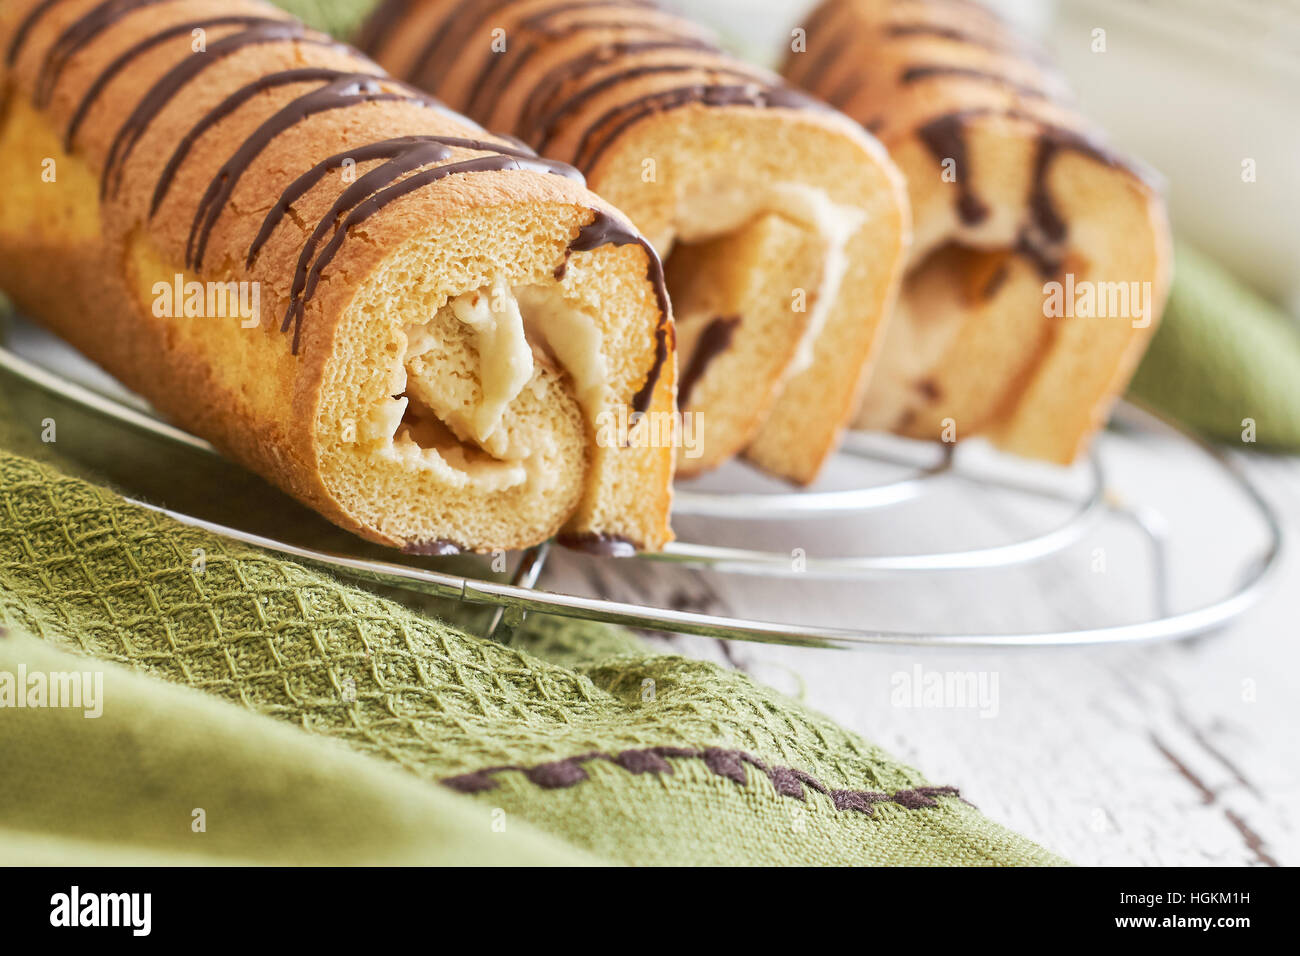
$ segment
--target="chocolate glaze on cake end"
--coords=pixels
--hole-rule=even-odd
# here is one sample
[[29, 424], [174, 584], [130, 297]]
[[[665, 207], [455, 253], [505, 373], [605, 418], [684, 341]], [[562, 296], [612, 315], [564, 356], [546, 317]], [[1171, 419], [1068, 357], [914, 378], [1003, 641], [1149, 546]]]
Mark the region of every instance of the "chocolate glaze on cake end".
[[465, 553], [466, 549], [454, 542], [444, 539], [437, 539], [426, 542], [417, 542], [409, 543], [402, 548], [403, 553], [414, 556], [429, 556], [433, 557], [454, 556]]
[[952, 161], [955, 167], [957, 194], [957, 209], [964, 225], [975, 225], [986, 220], [990, 213], [989, 207], [973, 193], [973, 171], [970, 167], [965, 136], [965, 128], [969, 113], [952, 113], [933, 120], [920, 127], [916, 133], [940, 164]]
[[[1155, 176], [1147, 169], [1118, 157], [1084, 131], [1083, 120], [1075, 115], [1063, 82], [1043, 53], [1017, 36], [995, 13], [978, 3], [962, 3], [961, 16], [951, 16], [940, 2], [868, 11], [852, 3], [829, 0], [816, 7], [807, 20], [808, 52], [790, 54], [784, 70], [791, 81], [846, 109], [872, 133], [884, 133], [890, 146], [914, 134], [940, 164], [951, 160], [956, 166], [954, 206], [962, 226], [976, 227], [988, 220], [991, 210], [978, 193], [979, 171], [971, 168], [967, 136], [972, 120], [996, 116], [1033, 124], [1037, 141], [1025, 222], [1011, 248], [1049, 278], [1062, 268], [1069, 227], [1057, 209], [1047, 183], [1052, 166], [1062, 152], [1073, 151], [1127, 172], [1152, 186]], [[914, 128], [884, 123], [884, 109], [909, 86], [931, 81], [950, 90], [978, 86], [1003, 88], [1009, 95], [1007, 106], [959, 108], [928, 115]], [[868, 62], [859, 68], [847, 62], [850, 55], [888, 47], [904, 65], [886, 70]]]
[[711, 319], [701, 333], [685, 369], [680, 378], [678, 395], [679, 405], [683, 410], [689, 406], [692, 393], [714, 360], [729, 349], [736, 330], [742, 322], [741, 316], [722, 316]]
[[567, 248], [565, 261], [556, 271], [556, 278], [562, 278], [569, 256], [576, 252], [588, 252], [607, 245], [619, 246], [633, 244], [640, 246], [648, 256], [647, 276], [653, 287], [660, 315], [655, 335], [655, 353], [653, 362], [645, 382], [630, 402], [634, 413], [642, 414], [648, 411], [663, 368], [675, 343], [672, 339], [672, 326], [669, 319], [671, 313], [663, 265], [657, 253], [649, 243], [628, 224], [600, 210], [594, 210], [593, 220], [582, 228]]
[[634, 557], [640, 550], [640, 545], [622, 536], [599, 533], [585, 533], [574, 535], [562, 534], [556, 538], [559, 544], [569, 549], [603, 557], [623, 558]]
[[966, 137], [967, 126], [974, 118], [998, 116], [1035, 123], [1037, 130], [1037, 142], [1028, 202], [1028, 219], [1017, 238], [1013, 249], [1032, 262], [1043, 276], [1049, 278], [1059, 272], [1063, 259], [1063, 247], [1068, 238], [1068, 224], [1058, 211], [1048, 186], [1048, 177], [1054, 160], [1065, 151], [1078, 152], [1100, 163], [1139, 175], [1131, 166], [1095, 140], [1080, 132], [1049, 125], [1019, 112], [976, 109], [948, 113], [918, 128], [918, 136], [940, 163], [952, 158], [957, 164], [957, 209], [962, 222], [969, 226], [977, 225], [989, 216], [988, 206], [973, 193], [973, 171], [968, 168]]

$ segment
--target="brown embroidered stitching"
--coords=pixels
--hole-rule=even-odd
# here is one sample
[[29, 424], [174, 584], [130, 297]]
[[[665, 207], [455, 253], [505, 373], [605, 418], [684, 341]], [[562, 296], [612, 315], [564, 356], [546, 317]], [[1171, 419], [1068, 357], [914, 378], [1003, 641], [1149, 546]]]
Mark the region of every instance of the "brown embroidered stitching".
[[806, 800], [806, 788], [831, 797], [835, 810], [859, 812], [872, 817], [876, 803], [891, 803], [904, 809], [913, 810], [938, 806], [938, 797], [951, 796], [961, 799], [958, 789], [950, 786], [931, 786], [901, 790], [894, 793], [830, 789], [808, 773], [792, 768], [770, 767], [760, 759], [741, 751], [718, 748], [695, 749], [667, 747], [625, 750], [615, 755], [593, 752], [530, 767], [511, 765], [494, 767], [443, 779], [443, 785], [462, 793], [475, 794], [497, 789], [495, 775], [507, 771], [521, 771], [531, 783], [544, 789], [561, 789], [571, 787], [589, 779], [584, 763], [600, 760], [615, 764], [632, 774], [673, 774], [674, 770], [667, 758], [701, 759], [711, 772], [741, 785], [747, 784], [745, 765], [749, 765], [766, 775], [779, 796]]

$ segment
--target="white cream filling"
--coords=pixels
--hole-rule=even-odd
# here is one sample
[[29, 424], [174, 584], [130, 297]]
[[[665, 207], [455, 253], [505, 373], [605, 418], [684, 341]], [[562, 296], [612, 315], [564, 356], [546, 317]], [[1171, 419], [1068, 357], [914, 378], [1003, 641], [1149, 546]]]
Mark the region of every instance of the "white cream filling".
[[523, 484], [529, 480], [530, 472], [524, 463], [477, 459], [470, 460], [463, 449], [455, 445], [441, 449], [423, 447], [414, 440], [408, 431], [394, 437], [388, 451], [408, 468], [433, 472], [441, 484], [457, 489], [471, 487], [480, 492], [489, 493], [506, 490]]
[[[374, 409], [364, 424], [365, 432], [359, 437], [368, 442], [390, 440], [395, 436], [409, 405], [409, 398], [403, 397], [383, 401]], [[405, 369], [401, 368], [401, 385], [390, 389], [391, 394], [400, 394], [405, 391]]]
[[432, 470], [443, 484], [489, 492], [503, 490], [531, 481], [541, 489], [554, 484], [555, 476], [534, 465], [555, 447], [545, 434], [529, 436], [527, 448], [513, 448], [501, 424], [508, 408], [528, 386], [539, 387], [542, 372], [537, 361], [553, 362], [568, 372], [585, 415], [593, 424], [608, 404], [608, 371], [603, 349], [603, 337], [594, 317], [566, 302], [558, 290], [534, 286], [510, 287], [504, 277], [497, 275], [489, 286], [451, 299], [447, 305], [454, 317], [471, 329], [478, 358], [477, 372], [480, 396], [478, 404], [442, 424], [472, 439], [487, 456], [473, 455], [457, 443], [445, 443], [436, 448], [421, 444], [403, 422], [410, 400], [403, 395], [408, 385], [407, 363], [438, 349], [438, 341], [426, 325], [407, 326], [402, 359], [388, 373], [387, 394], [401, 397], [384, 400], [362, 424], [365, 439], [387, 443], [385, 450], [410, 467]]
[[602, 333], [592, 316], [568, 303], [555, 292], [536, 286], [516, 288], [515, 295], [531, 340], [539, 347], [550, 352], [558, 364], [568, 372], [574, 385], [579, 403], [589, 421], [596, 422], [609, 403], [609, 378]]
[[822, 274], [809, 315], [806, 329], [800, 340], [787, 375], [791, 377], [809, 369], [813, 364], [816, 344], [833, 309], [849, 267], [847, 245], [865, 222], [866, 216], [862, 210], [835, 204], [824, 190], [803, 184], [779, 183], [760, 187], [739, 184], [684, 198], [677, 208], [677, 239], [684, 242], [700, 242], [732, 232], [763, 213], [776, 213], [801, 224], [817, 233], [824, 246]]
[[456, 318], [472, 329], [479, 360], [479, 380], [482, 398], [473, 415], [472, 425], [474, 438], [485, 448], [499, 426], [506, 409], [519, 395], [534, 373], [533, 354], [526, 337], [518, 300], [502, 276], [497, 276], [487, 292], [479, 290], [452, 299], [449, 305]]

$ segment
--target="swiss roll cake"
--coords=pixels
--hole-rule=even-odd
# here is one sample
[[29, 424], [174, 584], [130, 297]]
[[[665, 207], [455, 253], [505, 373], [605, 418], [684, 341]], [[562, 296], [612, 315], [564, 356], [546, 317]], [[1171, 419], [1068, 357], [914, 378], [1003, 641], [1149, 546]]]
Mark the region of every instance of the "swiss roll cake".
[[484, 124], [519, 137], [543, 155], [574, 164], [584, 172], [592, 189], [626, 213], [663, 257], [679, 335], [680, 405], [699, 441], [678, 454], [679, 473], [696, 474], [741, 453], [774, 475], [804, 484], [815, 479], [857, 407], [886, 314], [897, 289], [909, 227], [903, 181], [877, 142], [854, 122], [792, 88], [769, 72], [724, 54], [704, 30], [645, 1], [609, 0], [383, 0], [361, 31], [356, 43], [394, 74], [442, 99]]
[[151, 402], [156, 409], [352, 532], [416, 554], [527, 547], [551, 537], [606, 553], [658, 548], [670, 539], [672, 442], [643, 440], [649, 419], [673, 417], [676, 370], [670, 309], [658, 255], [622, 214], [588, 190], [573, 167], [542, 159], [518, 140], [491, 134], [434, 98], [388, 76], [370, 59], [257, 0], [4, 0], [0, 14], [0, 285], [20, 307]]
[[1055, 462], [1070, 462], [1086, 447], [1135, 370], [1160, 317], [1170, 280], [1171, 252], [1164, 206], [1150, 174], [1105, 146], [1099, 133], [1079, 114], [1058, 73], [990, 11], [970, 0], [825, 0], [801, 24], [806, 46], [789, 54], [783, 75], [856, 119], [881, 139], [906, 176], [916, 231], [902, 294], [860, 414], [859, 425], [947, 442], [981, 434], [1010, 451]]

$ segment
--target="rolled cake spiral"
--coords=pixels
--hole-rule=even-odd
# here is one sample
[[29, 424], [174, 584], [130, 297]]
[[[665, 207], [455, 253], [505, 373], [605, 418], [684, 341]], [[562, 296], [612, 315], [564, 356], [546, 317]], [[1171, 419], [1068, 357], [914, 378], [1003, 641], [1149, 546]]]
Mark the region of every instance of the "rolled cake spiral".
[[[556, 533], [606, 553], [661, 546], [668, 538], [672, 449], [628, 433], [601, 441], [599, 421], [617, 411], [671, 414], [675, 384], [671, 321], [658, 258], [621, 215], [585, 189], [575, 169], [541, 159], [519, 142], [491, 135], [428, 96], [386, 76], [374, 62], [256, 0], [6, 0], [0, 18], [3, 104], [0, 132], [0, 283], [20, 305], [183, 426], [206, 438], [347, 529], [418, 554], [531, 546]], [[222, 319], [229, 301], [261, 305]]]
[[904, 288], [858, 422], [920, 438], [960, 438], [982, 433], [1013, 452], [1058, 462], [1071, 462], [1105, 420], [1114, 397], [1124, 389], [1160, 317], [1169, 281], [1171, 255], [1162, 200], [1135, 167], [1109, 152], [1072, 106], [1060, 78], [991, 13], [972, 0], [826, 0], [805, 20], [806, 50], [789, 55], [784, 75], [855, 118], [882, 140], [907, 177], [916, 233]]
[[361, 31], [358, 44], [392, 72], [490, 126], [519, 137], [545, 155], [578, 165], [594, 191], [627, 213], [665, 258], [679, 336], [682, 408], [701, 429], [700, 446], [679, 451], [678, 471], [687, 475], [712, 467], [742, 451], [765, 470], [798, 482], [811, 481], [836, 445], [861, 393], [881, 319], [896, 291], [908, 229], [903, 182], [877, 143], [842, 116], [786, 86], [777, 76], [723, 54], [700, 28], [639, 0], [385, 0]]

